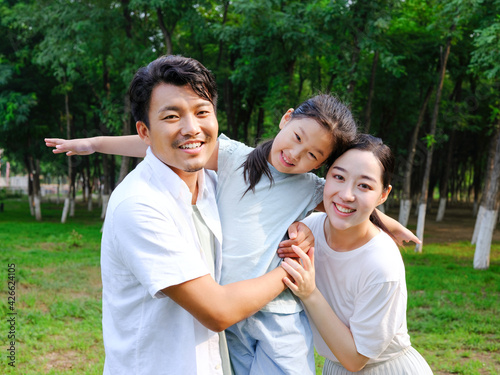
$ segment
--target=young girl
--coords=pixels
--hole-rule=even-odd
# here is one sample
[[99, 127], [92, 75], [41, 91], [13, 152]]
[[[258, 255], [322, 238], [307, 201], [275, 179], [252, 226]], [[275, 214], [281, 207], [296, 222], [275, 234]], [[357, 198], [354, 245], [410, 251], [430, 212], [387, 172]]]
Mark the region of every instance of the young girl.
[[315, 249], [306, 254], [298, 247], [292, 246], [302, 263], [287, 258], [281, 265], [294, 278], [294, 282], [285, 278], [285, 283], [302, 301], [313, 324], [314, 343], [318, 353], [326, 358], [323, 373], [329, 375], [342, 375], [350, 373], [396, 375], [409, 374], [420, 375], [433, 374], [425, 360], [411, 345], [406, 322], [407, 295], [404, 264], [398, 248], [389, 234], [379, 228], [385, 228], [378, 218], [374, 208], [386, 200], [391, 188], [389, 184], [394, 165], [394, 160], [390, 150], [380, 139], [362, 134], [352, 146], [334, 162], [327, 175], [323, 201], [326, 213], [314, 214], [304, 220], [315, 236]]
[[[295, 110], [289, 109], [282, 118], [279, 125], [280, 131], [274, 139], [260, 145], [254, 149], [221, 135], [215, 151], [205, 168], [217, 170], [218, 177], [217, 200], [224, 238], [221, 285], [258, 276], [278, 266], [281, 260], [276, 254], [277, 247], [292, 222], [302, 219], [322, 202], [324, 180], [308, 172], [321, 166], [329, 157], [335, 148], [340, 148], [355, 137], [356, 125], [349, 110], [334, 97], [327, 95], [318, 95], [304, 102]], [[236, 374], [258, 373], [273, 374], [314, 374], [314, 355], [310, 328], [302, 306], [290, 292], [286, 291], [256, 314], [226, 330], [232, 365]], [[69, 155], [91, 153], [95, 151], [133, 156], [144, 156], [146, 148], [138, 137], [100, 137], [87, 140], [67, 141], [48, 139], [47, 146], [56, 146], [58, 152], [65, 152]], [[402, 232], [402, 239], [412, 239], [411, 231]], [[177, 116], [172, 109], [170, 116]]]

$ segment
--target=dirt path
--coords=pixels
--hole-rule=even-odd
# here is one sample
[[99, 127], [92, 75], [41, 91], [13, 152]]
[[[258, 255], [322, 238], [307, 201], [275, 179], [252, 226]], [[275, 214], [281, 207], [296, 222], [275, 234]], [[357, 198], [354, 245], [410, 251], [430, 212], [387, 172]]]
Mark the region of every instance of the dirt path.
[[[476, 218], [472, 214], [472, 207], [451, 207], [447, 209], [445, 216], [442, 222], [438, 223], [435, 220], [437, 212], [437, 204], [431, 211], [427, 213], [424, 234], [424, 243], [443, 243], [452, 242], [471, 241], [473, 233]], [[417, 218], [412, 211], [410, 217], [408, 226], [414, 233], [416, 230]], [[500, 225], [497, 223], [496, 229], [493, 235], [493, 241], [500, 242]], [[398, 211], [396, 207], [388, 211], [388, 215], [396, 219], [398, 218]]]

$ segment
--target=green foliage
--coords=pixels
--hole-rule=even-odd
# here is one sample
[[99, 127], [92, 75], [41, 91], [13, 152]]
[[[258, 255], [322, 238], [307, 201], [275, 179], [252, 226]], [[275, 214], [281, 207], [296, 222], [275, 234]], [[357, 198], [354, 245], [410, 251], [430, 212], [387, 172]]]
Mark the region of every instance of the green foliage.
[[[440, 147], [449, 144], [451, 131], [457, 131], [454, 148], [468, 151], [457, 170], [477, 169], [482, 178], [486, 159], [484, 150], [475, 151], [469, 145], [471, 136], [478, 141], [486, 140], [495, 121], [491, 111], [498, 107], [499, 39], [499, 0], [430, 0], [330, 1], [326, 0], [300, 1], [237, 0], [227, 1], [133, 0], [129, 1], [93, 0], [78, 2], [68, 0], [14, 1], [2, 0], [0, 4], [0, 32], [7, 37], [0, 39], [0, 145], [11, 159], [23, 164], [29, 158], [41, 160], [43, 171], [65, 171], [65, 161], [48, 153], [41, 140], [45, 137], [68, 137], [68, 124], [71, 137], [122, 134], [131, 122], [126, 103], [127, 87], [135, 71], [166, 51], [197, 58], [215, 73], [219, 87], [218, 116], [221, 130], [231, 137], [251, 144], [263, 138], [273, 137], [278, 131], [278, 122], [285, 111], [320, 91], [333, 93], [348, 103], [362, 130], [371, 86], [373, 91], [370, 132], [383, 138], [402, 161], [408, 153], [407, 148], [428, 88], [436, 86], [443, 48], [450, 37], [452, 44], [442, 96], [437, 139], [422, 140], [430, 124], [432, 103], [428, 105], [418, 138], [425, 148], [435, 140]], [[93, 156], [75, 166], [75, 174], [91, 174], [89, 165], [98, 165], [92, 172], [99, 179], [102, 173], [100, 156]], [[432, 172], [431, 180], [440, 180], [439, 168]], [[414, 165], [414, 173], [421, 176], [423, 165]], [[480, 164], [472, 167], [472, 160], [482, 160]]]

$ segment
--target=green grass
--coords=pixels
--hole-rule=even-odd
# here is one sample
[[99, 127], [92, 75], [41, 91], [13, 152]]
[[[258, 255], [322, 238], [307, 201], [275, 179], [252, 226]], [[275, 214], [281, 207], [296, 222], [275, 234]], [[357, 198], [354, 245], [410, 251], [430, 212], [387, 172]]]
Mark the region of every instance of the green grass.
[[[0, 301], [0, 311], [2, 311], [0, 369], [0, 374], [102, 374], [104, 356], [101, 328], [101, 286], [99, 264], [100, 229], [102, 225], [97, 206], [91, 214], [82, 206], [77, 207], [77, 213], [64, 224], [60, 223], [62, 206], [48, 203], [43, 204], [43, 221], [38, 223], [31, 217], [25, 200], [7, 200], [4, 213], [0, 213], [0, 279], [3, 286]], [[474, 247], [465, 242], [444, 244], [426, 244], [423, 254], [415, 254], [412, 247], [402, 251], [406, 266], [409, 297], [408, 314], [408, 326], [413, 345], [427, 360], [436, 374], [500, 374], [500, 243], [494, 243], [491, 250], [490, 269], [483, 271], [474, 270], [472, 266]], [[9, 264], [15, 264], [16, 290], [15, 312], [16, 316], [16, 368], [8, 366], [8, 326], [9, 310], [7, 285]], [[321, 373], [322, 359], [317, 357], [318, 374]]]
[[[104, 355], [101, 330], [101, 286], [99, 264], [100, 233], [101, 225], [97, 208], [92, 214], [80, 206], [75, 218], [69, 218], [66, 224], [60, 224], [61, 208], [51, 204], [43, 204], [43, 222], [38, 223], [29, 215], [28, 204], [25, 200], [5, 201], [5, 211], [0, 214], [0, 279], [3, 286], [0, 307], [3, 316], [0, 335], [3, 349], [0, 358], [0, 374], [102, 374]], [[15, 367], [9, 366], [8, 351], [9, 345], [7, 318], [15, 316]], [[7, 285], [9, 264], [15, 264], [15, 304], [8, 304]], [[10, 315], [12, 306], [17, 315]]]

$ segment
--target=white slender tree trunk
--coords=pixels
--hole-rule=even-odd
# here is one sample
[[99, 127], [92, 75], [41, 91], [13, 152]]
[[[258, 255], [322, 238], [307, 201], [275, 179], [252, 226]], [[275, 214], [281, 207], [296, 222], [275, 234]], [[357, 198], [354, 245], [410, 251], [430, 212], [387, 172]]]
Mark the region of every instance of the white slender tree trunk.
[[422, 252], [423, 240], [425, 223], [426, 209], [427, 204], [425, 203], [421, 203], [418, 207], [418, 217], [416, 235], [421, 241], [421, 243], [416, 245], [415, 250], [415, 252], [421, 253]]
[[436, 220], [436, 222], [440, 222], [443, 220], [445, 212], [447, 200], [446, 198], [440, 198], [439, 206], [437, 215]]
[[484, 218], [485, 211], [485, 207], [481, 205], [480, 204], [477, 216], [473, 234], [471, 242], [471, 244], [476, 244], [479, 232], [481, 228], [483, 218]]
[[101, 219], [104, 219], [106, 214], [107, 207], [110, 195], [104, 195], [103, 193], [102, 198], [102, 204]]
[[69, 197], [66, 197], [64, 201], [63, 212], [62, 211], [61, 223], [65, 223], [68, 215], [70, 205], [70, 201]]
[[41, 221], [42, 220], [41, 203], [41, 199], [40, 194], [36, 194], [35, 196], [34, 194], [34, 207], [35, 217], [37, 221]]
[[399, 220], [400, 224], [406, 227], [408, 223], [409, 218], [411, 209], [411, 200], [409, 199], [403, 199], [400, 201], [400, 205]]
[[[498, 211], [500, 203], [500, 192], [499, 188], [500, 182], [500, 119], [499, 117], [495, 136], [492, 140], [488, 160], [488, 169], [480, 211], [483, 209], [482, 217], [477, 219], [476, 227], [479, 227], [474, 258], [474, 269], [487, 269], [489, 266], [489, 261], [492, 237], [497, 220]], [[477, 222], [480, 220], [479, 225]]]
[[489, 262], [492, 237], [496, 222], [498, 211], [496, 210], [486, 210], [485, 208], [483, 215], [482, 224], [479, 230], [476, 247], [474, 255], [474, 261], [473, 263], [474, 269], [489, 269]]
[[34, 203], [34, 197], [32, 194], [28, 196], [29, 198], [29, 202], [30, 212], [31, 216], [35, 216]]

